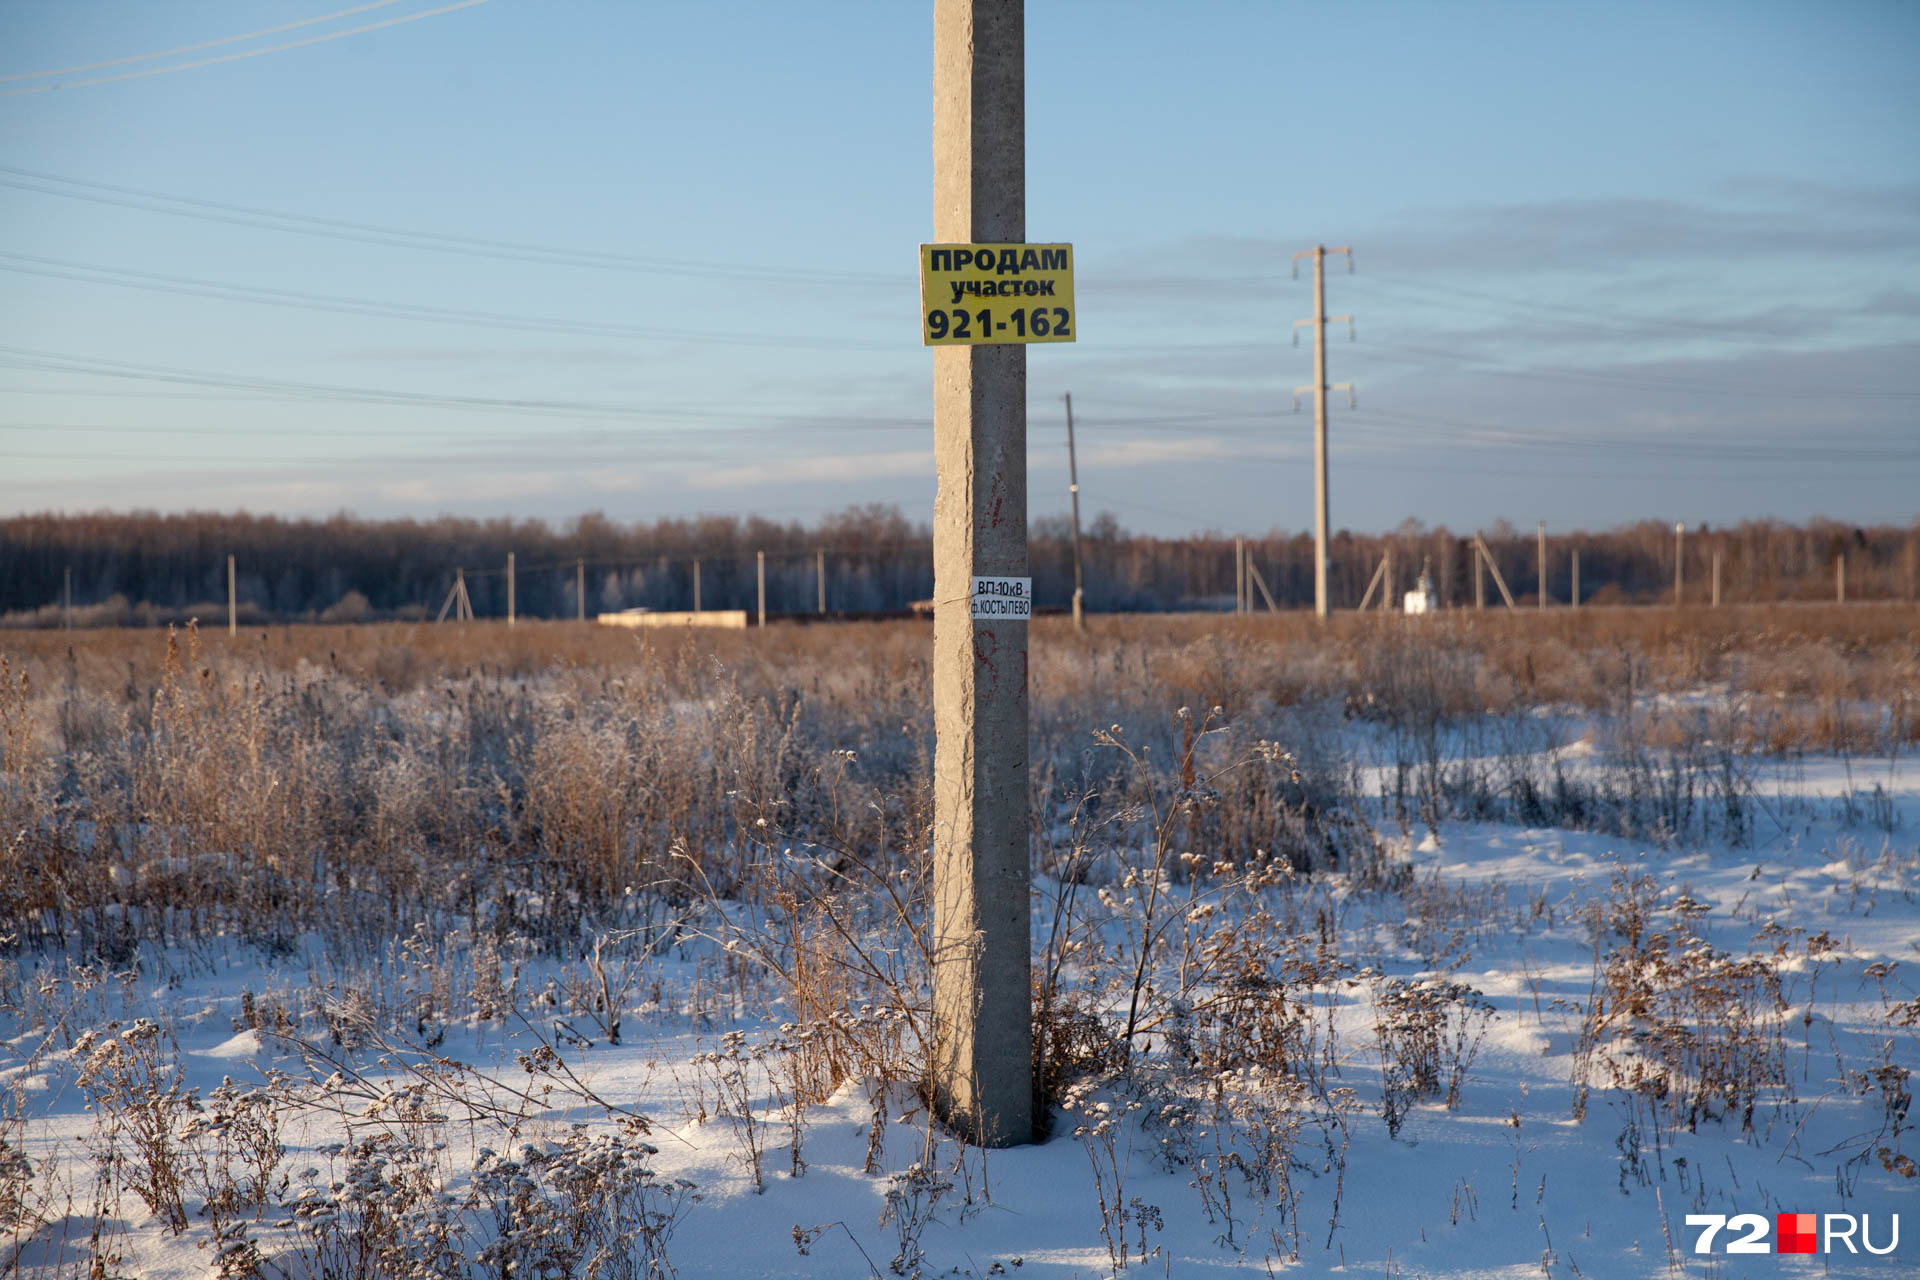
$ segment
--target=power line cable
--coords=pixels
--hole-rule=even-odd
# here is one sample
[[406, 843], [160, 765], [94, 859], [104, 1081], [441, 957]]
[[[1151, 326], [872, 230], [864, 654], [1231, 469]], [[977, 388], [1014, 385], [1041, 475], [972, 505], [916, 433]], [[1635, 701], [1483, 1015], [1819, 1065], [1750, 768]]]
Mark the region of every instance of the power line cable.
[[1564, 431], [1553, 432], [1434, 419], [1375, 409], [1350, 411], [1356, 417], [1381, 419], [1385, 423], [1460, 432], [1477, 438], [1472, 443], [1482, 446], [1508, 446], [1531, 450], [1618, 453], [1630, 451], [1639, 456], [1698, 457], [1733, 463], [1755, 460], [1778, 461], [1920, 461], [1920, 448], [1903, 449], [1878, 441], [1860, 442], [1826, 439], [1817, 447], [1752, 441], [1650, 439], [1643, 436], [1610, 436]]
[[43, 71], [0, 76], [0, 84], [91, 71], [195, 52], [315, 25], [389, 6], [402, 0], [374, 0], [369, 3], [312, 18], [286, 23], [241, 34], [155, 52]]
[[1857, 388], [1806, 387], [1751, 389], [1718, 386], [1672, 378], [1635, 376], [1551, 366], [1525, 367], [1454, 351], [1372, 340], [1367, 345], [1377, 351], [1400, 352], [1417, 363], [1440, 367], [1478, 366], [1480, 371], [1521, 378], [1615, 388], [1768, 399], [1787, 398], [1810, 398], [1905, 399], [1920, 398], [1920, 390], [1864, 390]]
[[910, 283], [907, 276], [662, 258], [608, 250], [576, 248], [408, 229], [206, 200], [0, 165], [0, 186], [76, 200], [289, 233], [313, 235], [361, 243], [542, 264], [769, 283], [904, 288]]
[[804, 349], [903, 352], [917, 350], [905, 342], [864, 342], [818, 339], [781, 335], [744, 334], [656, 328], [397, 303], [245, 285], [35, 256], [0, 252], [0, 270], [51, 278], [171, 294], [347, 314], [572, 335], [669, 342]]
[[421, 12], [271, 46], [168, 66], [84, 80], [0, 91], [0, 97], [22, 96], [108, 84], [212, 66], [327, 42], [363, 33], [410, 23], [483, 4], [488, 0], [457, 0], [457, 2]]
[[[1388, 284], [1372, 278], [1354, 285], [1362, 293], [1375, 293], [1412, 302], [1446, 306], [1448, 310], [1462, 309], [1458, 300], [1463, 296], [1517, 312], [1571, 317], [1589, 322], [1575, 327], [1597, 330], [1599, 326], [1608, 326], [1607, 332], [1622, 327], [1654, 328], [1716, 336], [1780, 338], [1779, 332], [1751, 325], [1687, 320], [1616, 312], [1500, 295], [1462, 288], [1425, 285], [1413, 280], [1398, 280]], [[1466, 308], [1488, 314], [1506, 314], [1502, 311], [1484, 307]]]
[[[658, 407], [610, 402], [552, 400], [529, 398], [456, 396], [216, 374], [183, 368], [77, 356], [28, 348], [0, 346], [0, 366], [64, 373], [269, 392], [305, 399], [400, 405], [418, 405], [486, 411], [642, 420], [667, 416]], [[675, 410], [677, 416], [731, 419], [743, 416], [724, 411]], [[762, 414], [766, 421], [798, 424], [790, 417]], [[918, 418], [898, 420], [902, 427], [924, 425]]]

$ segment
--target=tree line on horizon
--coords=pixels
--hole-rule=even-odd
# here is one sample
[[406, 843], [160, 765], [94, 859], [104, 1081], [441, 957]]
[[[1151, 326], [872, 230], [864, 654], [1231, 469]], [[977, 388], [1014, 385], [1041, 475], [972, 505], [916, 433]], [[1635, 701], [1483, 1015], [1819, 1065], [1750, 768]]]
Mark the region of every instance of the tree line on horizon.
[[[228, 556], [234, 556], [239, 612], [249, 622], [420, 620], [437, 616], [459, 570], [477, 617], [506, 616], [508, 554], [515, 556], [515, 614], [525, 618], [573, 618], [580, 610], [576, 584], [585, 581], [587, 615], [637, 607], [671, 610], [692, 608], [696, 560], [704, 609], [754, 609], [758, 552], [766, 555], [768, 608], [772, 614], [814, 613], [823, 556], [829, 612], [897, 613], [933, 595], [931, 532], [893, 507], [874, 503], [827, 516], [812, 525], [753, 517], [708, 516], [622, 523], [595, 512], [557, 524], [535, 519], [293, 519], [240, 512], [34, 514], [0, 518], [0, 621], [13, 626], [60, 626], [69, 586], [75, 625], [146, 625], [225, 616]], [[1847, 599], [1914, 599], [1920, 583], [1920, 525], [1862, 527], [1818, 518], [1800, 525], [1770, 520], [1688, 529], [1680, 543], [1687, 600], [1707, 600], [1713, 557], [1720, 557], [1723, 599], [1730, 602], [1834, 599], [1844, 572]], [[1215, 532], [1173, 537], [1130, 532], [1110, 513], [1099, 513], [1082, 533], [1086, 608], [1097, 612], [1232, 609], [1236, 537]], [[1669, 523], [1643, 521], [1600, 531], [1548, 534], [1548, 600], [1567, 603], [1578, 549], [1581, 603], [1658, 603], [1674, 598], [1676, 537]], [[1410, 520], [1386, 534], [1340, 531], [1329, 542], [1329, 590], [1333, 608], [1355, 608], [1390, 550], [1395, 603], [1425, 569], [1443, 608], [1474, 604], [1473, 535]], [[1280, 609], [1312, 607], [1312, 535], [1277, 531], [1244, 540], [1251, 563]], [[1068, 604], [1073, 586], [1071, 525], [1063, 515], [1034, 520], [1028, 533], [1036, 602], [1043, 610]], [[1536, 534], [1501, 520], [1479, 532], [1517, 603], [1532, 605], [1539, 587]], [[1483, 586], [1489, 607], [1502, 603], [1490, 575]]]

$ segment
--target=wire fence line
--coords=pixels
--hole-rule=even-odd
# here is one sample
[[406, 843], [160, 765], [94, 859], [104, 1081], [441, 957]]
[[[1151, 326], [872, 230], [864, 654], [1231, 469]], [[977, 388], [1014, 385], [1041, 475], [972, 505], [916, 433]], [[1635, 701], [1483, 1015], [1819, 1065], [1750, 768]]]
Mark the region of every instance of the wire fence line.
[[[932, 536], [889, 509], [868, 509], [811, 528], [749, 520], [671, 521], [626, 529], [600, 518], [558, 532], [539, 522], [290, 522], [236, 517], [44, 516], [0, 519], [0, 622], [10, 626], [139, 625], [224, 616], [255, 622], [430, 620], [441, 615], [458, 582], [474, 618], [574, 619], [623, 610], [765, 609], [771, 616], [904, 614], [934, 595]], [[1912, 601], [1920, 590], [1920, 527], [1758, 523], [1717, 530], [1649, 522], [1601, 533], [1546, 532], [1499, 523], [1482, 531], [1432, 530], [1411, 521], [1388, 534], [1335, 536], [1328, 552], [1333, 608], [1395, 608], [1422, 583], [1431, 609], [1612, 604], [1728, 604], [1769, 601]], [[1086, 606], [1097, 613], [1310, 608], [1313, 598], [1313, 542], [1307, 534], [1147, 536], [1127, 533], [1111, 514], [1101, 513], [1082, 537]], [[1042, 612], [1070, 603], [1074, 576], [1071, 532], [1061, 517], [1032, 521], [1028, 549], [1035, 604]]]

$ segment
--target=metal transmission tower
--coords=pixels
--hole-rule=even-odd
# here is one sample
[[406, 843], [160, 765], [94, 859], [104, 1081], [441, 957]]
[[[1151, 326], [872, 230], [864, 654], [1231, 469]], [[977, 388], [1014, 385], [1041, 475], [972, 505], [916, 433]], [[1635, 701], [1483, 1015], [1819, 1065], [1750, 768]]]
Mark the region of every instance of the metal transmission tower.
[[1314, 331], [1315, 375], [1313, 385], [1295, 388], [1295, 409], [1300, 395], [1311, 391], [1315, 398], [1315, 616], [1325, 620], [1329, 611], [1327, 574], [1329, 549], [1327, 406], [1328, 389], [1346, 389], [1353, 404], [1353, 388], [1351, 383], [1328, 384], [1327, 377], [1325, 330], [1329, 320], [1348, 323], [1352, 335], [1353, 316], [1349, 315], [1329, 317], [1326, 312], [1324, 273], [1324, 259], [1328, 253], [1346, 254], [1350, 274], [1353, 269], [1352, 252], [1349, 247], [1328, 248], [1317, 244], [1313, 249], [1294, 253], [1294, 272], [1297, 279], [1299, 258], [1312, 257], [1314, 265], [1314, 317], [1295, 321], [1295, 342], [1299, 326], [1312, 324]]

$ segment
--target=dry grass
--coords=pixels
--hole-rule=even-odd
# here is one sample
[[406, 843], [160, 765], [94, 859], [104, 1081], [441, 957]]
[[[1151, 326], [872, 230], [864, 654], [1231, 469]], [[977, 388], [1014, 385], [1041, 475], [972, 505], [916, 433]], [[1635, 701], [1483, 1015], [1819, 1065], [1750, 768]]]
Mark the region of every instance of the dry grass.
[[[701, 1060], [715, 1115], [733, 1122], [756, 1176], [782, 1143], [799, 1171], [803, 1112], [851, 1080], [921, 1088], [928, 1052], [926, 916], [931, 742], [927, 626], [901, 622], [654, 636], [568, 624], [312, 627], [241, 633], [10, 632], [0, 649], [0, 965], [26, 952], [102, 972], [217, 939], [283, 954], [316, 937], [331, 969], [303, 990], [244, 995], [243, 1022], [341, 1071], [397, 1034], [426, 1051], [460, 1018], [505, 1023], [537, 1008], [570, 1035], [620, 1042], [622, 1011], [674, 1004], [697, 1026], [754, 1009], [785, 1025], [773, 1043], [734, 1038]], [[1899, 751], [1919, 735], [1920, 609], [1777, 606], [1718, 610], [1598, 609], [1402, 618], [1099, 617], [1083, 637], [1047, 618], [1033, 632], [1031, 794], [1040, 920], [1036, 988], [1038, 1075], [1086, 1143], [1114, 1263], [1151, 1258], [1158, 1207], [1127, 1198], [1115, 1124], [1138, 1112], [1232, 1239], [1250, 1222], [1233, 1189], [1255, 1185], [1299, 1256], [1298, 1144], [1338, 1182], [1357, 1096], [1339, 1083], [1336, 1008], [1365, 987], [1389, 1132], [1424, 1098], [1456, 1104], [1486, 1021], [1480, 994], [1449, 977], [1500, 910], [1412, 879], [1378, 829], [1465, 816], [1739, 842], [1752, 827], [1752, 752]], [[1580, 1079], [1640, 1100], [1656, 1132], [1754, 1112], [1781, 1099], [1778, 957], [1721, 955], [1701, 942], [1693, 905], [1623, 881], [1594, 928], [1596, 988], [1585, 1008]], [[145, 1024], [104, 1041], [81, 1082], [100, 1102], [99, 1162], [179, 1232], [192, 1199], [220, 1207], [213, 1234], [232, 1275], [258, 1269], [244, 1220], [265, 1201], [278, 1146], [254, 1103], [227, 1098], [220, 1127], [183, 1136], [176, 1052]], [[681, 1193], [650, 1181], [635, 1134], [484, 1162], [464, 1214], [495, 1214], [497, 1262], [565, 1270], [636, 1230], [663, 1247]], [[432, 1123], [399, 1117], [379, 1139], [339, 1149], [340, 1184], [291, 1208], [315, 1273], [435, 1265], [464, 1223], [436, 1208]], [[1377, 905], [1423, 973], [1392, 979], [1362, 967], [1340, 918], [1360, 898]], [[908, 1260], [932, 1205], [966, 1175], [919, 1165], [889, 1200]], [[668, 938], [715, 942], [686, 992], [662, 995], [654, 957]], [[1569, 724], [1592, 737], [1611, 765], [1602, 777], [1560, 767]], [[417, 1078], [441, 1104], [470, 1087], [436, 1067]], [[755, 1110], [763, 1080], [787, 1103], [785, 1133]], [[551, 978], [544, 993], [520, 985], [535, 960]], [[547, 1224], [521, 1238], [508, 1219]]]
[[[426, 919], [459, 919], [476, 934], [530, 929], [556, 946], [592, 921], [634, 926], [653, 904], [743, 886], [755, 850], [744, 812], [795, 840], [890, 864], [923, 830], [930, 741], [928, 638], [924, 623], [901, 622], [655, 637], [573, 624], [313, 627], [161, 637], [149, 632], [11, 633], [0, 647], [0, 809], [0, 906], [16, 943], [71, 936], [111, 960], [139, 941], [239, 932], [272, 947], [311, 927], [370, 948]], [[1363, 789], [1337, 733], [1346, 720], [1375, 724], [1393, 818], [1507, 817], [1671, 838], [1692, 829], [1744, 836], [1741, 759], [1750, 752], [1896, 750], [1920, 737], [1920, 609], [1890, 606], [1597, 609], [1388, 618], [1100, 617], [1083, 637], [1051, 618], [1034, 625], [1032, 687], [1037, 832], [1092, 793], [1112, 812], [1137, 804], [1158, 773], [1182, 758], [1220, 773], [1220, 802], [1193, 819], [1186, 837], [1235, 862], [1282, 855], [1298, 870], [1345, 863], [1372, 845], [1354, 807]], [[1605, 789], [1559, 771], [1543, 753], [1564, 743], [1532, 712], [1542, 706], [1584, 716], [1628, 769]], [[1088, 731], [1118, 724], [1147, 770], [1094, 750]], [[1286, 747], [1287, 769], [1223, 769], [1265, 741]], [[1197, 750], [1181, 706], [1209, 722]], [[1711, 714], [1689, 696], [1722, 694]]]

